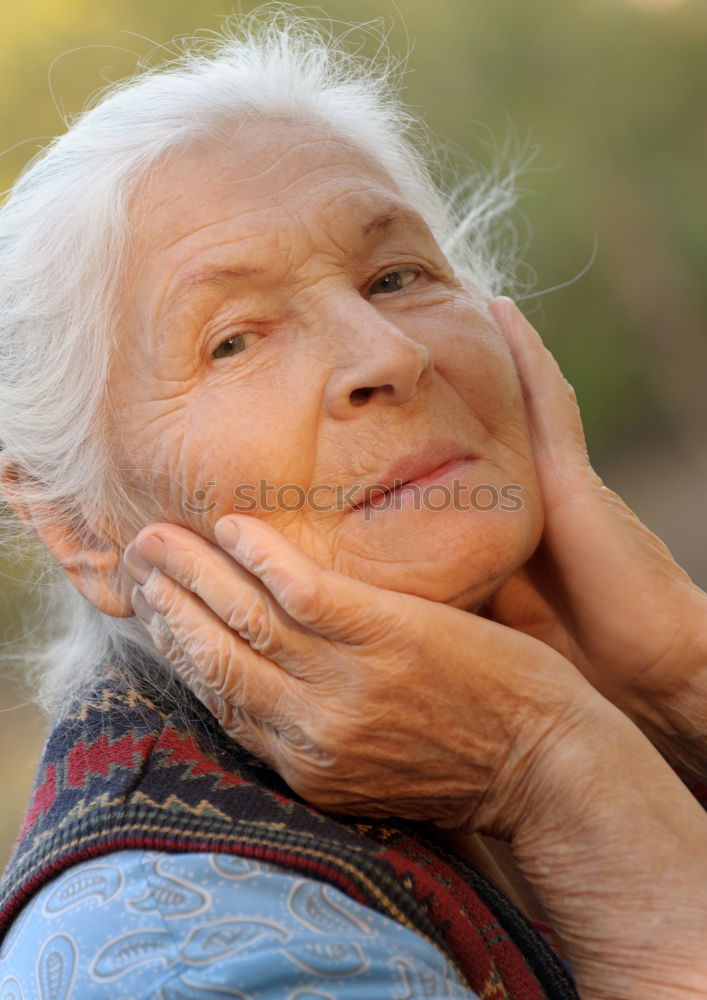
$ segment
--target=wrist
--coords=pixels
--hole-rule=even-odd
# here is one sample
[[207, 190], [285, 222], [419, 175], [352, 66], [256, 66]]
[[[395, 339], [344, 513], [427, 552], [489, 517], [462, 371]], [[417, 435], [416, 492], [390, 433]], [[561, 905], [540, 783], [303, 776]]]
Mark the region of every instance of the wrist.
[[533, 678], [525, 677], [522, 696], [517, 698], [512, 723], [506, 734], [506, 747], [502, 761], [494, 763], [495, 778], [475, 810], [469, 827], [510, 843], [529, 824], [535, 811], [552, 792], [551, 786], [557, 771], [557, 783], [563, 783], [566, 774], [562, 760], [555, 761], [560, 746], [577, 747], [583, 743], [583, 734], [593, 732], [593, 721], [608, 703], [560, 654], [538, 643], [538, 672]]
[[689, 600], [676, 618], [676, 635], [671, 650], [624, 694], [619, 706], [639, 727], [656, 747], [667, 757], [702, 775], [707, 774], [707, 594], [695, 588]]
[[[611, 704], [596, 702], [586, 708], [574, 724], [547, 741], [538, 754], [533, 773], [529, 775], [522, 819], [511, 841], [514, 856], [560, 934], [584, 996], [638, 997], [645, 990], [657, 998], [707, 995], [707, 960], [704, 955], [704, 941], [707, 934], [707, 889], [703, 886], [706, 861], [707, 821], [700, 808], [634, 725]], [[667, 984], [656, 992], [655, 982]]]

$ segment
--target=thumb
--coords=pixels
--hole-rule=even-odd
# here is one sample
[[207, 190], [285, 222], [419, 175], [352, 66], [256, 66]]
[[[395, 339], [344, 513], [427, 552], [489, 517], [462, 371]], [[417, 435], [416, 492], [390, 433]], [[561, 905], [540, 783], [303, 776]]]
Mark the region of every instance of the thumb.
[[365, 644], [380, 638], [388, 618], [382, 600], [385, 591], [332, 570], [324, 568], [270, 524], [252, 516], [242, 515], [228, 515], [217, 522], [215, 529], [216, 540], [228, 554], [262, 582], [278, 603], [296, 622], [332, 640], [355, 644]]
[[501, 296], [490, 303], [489, 310], [510, 346], [524, 394], [537, 473], [548, 506], [561, 502], [582, 487], [603, 485], [602, 480], [592, 468], [589, 460], [581, 417], [574, 389], [563, 375], [554, 357], [544, 345], [540, 336], [511, 299]]
[[558, 563], [574, 574], [588, 590], [597, 586], [597, 572], [610, 566], [615, 576], [608, 584], [630, 587], [639, 569], [667, 573], [670, 577], [687, 575], [675, 562], [665, 544], [646, 527], [618, 494], [606, 487], [590, 463], [575, 393], [536, 331], [510, 299], [502, 297], [491, 302], [489, 309], [511, 347], [525, 396], [537, 473], [543, 495], [546, 514], [546, 535], [553, 547]]

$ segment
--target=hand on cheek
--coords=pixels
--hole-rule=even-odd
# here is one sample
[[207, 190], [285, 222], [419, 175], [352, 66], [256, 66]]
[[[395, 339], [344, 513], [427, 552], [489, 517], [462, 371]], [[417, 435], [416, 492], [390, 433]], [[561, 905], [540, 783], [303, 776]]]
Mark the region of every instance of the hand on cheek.
[[[321, 567], [264, 521], [233, 515], [219, 522], [216, 532], [221, 548], [175, 525], [156, 525], [144, 530], [126, 554], [126, 566], [139, 583], [133, 602], [158, 648], [237, 740], [276, 767], [294, 790], [319, 807], [335, 811], [429, 819], [453, 826], [483, 824], [505, 829], [513, 826], [510, 789], [553, 723], [567, 714], [580, 715], [583, 697], [593, 698], [591, 689], [562, 657], [534, 640], [462, 610], [367, 584]], [[228, 533], [237, 526], [238, 540]]]
[[675, 562], [664, 543], [647, 529], [617, 494], [606, 487], [589, 462], [576, 396], [539, 336], [509, 299], [496, 299], [489, 308], [511, 347], [523, 388], [545, 517], [544, 535], [536, 554], [495, 595], [490, 606], [496, 620], [536, 637], [566, 655], [604, 695], [633, 715], [649, 714], [651, 701], [655, 709], [683, 685], [694, 661], [693, 649], [707, 646], [707, 599]]
[[[704, 864], [704, 815], [685, 789], [634, 726], [593, 690], [567, 660], [535, 639], [468, 612], [365, 584], [319, 566], [266, 523], [242, 516], [225, 518], [216, 529], [220, 547], [175, 525], [156, 525], [144, 530], [126, 554], [126, 565], [139, 583], [133, 600], [159, 649], [234, 738], [275, 767], [292, 788], [313, 805], [327, 811], [376, 817], [399, 816], [467, 830], [480, 829], [509, 841], [517, 861], [559, 930], [583, 995], [628, 998], [645, 995], [646, 984], [672, 976], [679, 986], [696, 983], [704, 970], [704, 920], [693, 915], [706, 904], [699, 876]], [[228, 537], [227, 525], [239, 527], [239, 539]], [[670, 871], [670, 885], [661, 883], [663, 869]], [[135, 549], [150, 561], [136, 560]]]

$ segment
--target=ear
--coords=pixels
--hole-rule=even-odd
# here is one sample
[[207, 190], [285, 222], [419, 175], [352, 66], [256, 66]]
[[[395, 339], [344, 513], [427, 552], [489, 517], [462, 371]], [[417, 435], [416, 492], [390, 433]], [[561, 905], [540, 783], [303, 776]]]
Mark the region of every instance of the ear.
[[107, 523], [100, 525], [92, 524], [52, 503], [39, 500], [36, 496], [37, 479], [28, 475], [7, 453], [0, 453], [0, 492], [9, 505], [33, 533], [51, 553], [78, 591], [99, 610], [113, 617], [130, 617], [134, 615], [130, 599], [131, 585], [122, 568], [122, 546], [107, 532]]

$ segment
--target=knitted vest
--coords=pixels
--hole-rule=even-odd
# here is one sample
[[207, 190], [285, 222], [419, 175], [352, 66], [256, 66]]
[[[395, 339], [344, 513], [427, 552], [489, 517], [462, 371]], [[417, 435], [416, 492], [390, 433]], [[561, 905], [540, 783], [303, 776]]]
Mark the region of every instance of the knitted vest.
[[567, 1000], [578, 995], [559, 958], [512, 903], [476, 869], [431, 839], [428, 831], [413, 822], [331, 817], [308, 806], [271, 770], [226, 737], [205, 709], [185, 691], [180, 691], [179, 704], [156, 691], [107, 673], [96, 686], [51, 733], [38, 771], [32, 798], [12, 859], [0, 887], [0, 939], [19, 910], [48, 880], [77, 862], [126, 848], [181, 852], [223, 852], [261, 860], [333, 885], [360, 903], [383, 913], [430, 940], [450, 959], [465, 982], [484, 1000]]

